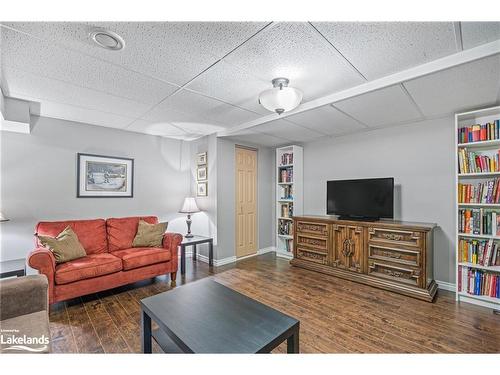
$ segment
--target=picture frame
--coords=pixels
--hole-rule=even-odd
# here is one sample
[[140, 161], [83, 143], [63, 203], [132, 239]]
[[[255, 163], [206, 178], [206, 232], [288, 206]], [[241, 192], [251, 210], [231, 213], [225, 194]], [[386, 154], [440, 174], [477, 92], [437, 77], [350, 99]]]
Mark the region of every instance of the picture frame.
[[207, 152], [197, 153], [197, 165], [203, 165], [207, 164]]
[[197, 185], [197, 196], [200, 197], [204, 197], [208, 196], [208, 182], [198, 182]]
[[134, 159], [130, 158], [100, 155], [81, 153], [77, 153], [77, 198], [133, 198], [134, 176]]
[[207, 167], [205, 166], [199, 166], [197, 169], [197, 181], [206, 181], [207, 179]]

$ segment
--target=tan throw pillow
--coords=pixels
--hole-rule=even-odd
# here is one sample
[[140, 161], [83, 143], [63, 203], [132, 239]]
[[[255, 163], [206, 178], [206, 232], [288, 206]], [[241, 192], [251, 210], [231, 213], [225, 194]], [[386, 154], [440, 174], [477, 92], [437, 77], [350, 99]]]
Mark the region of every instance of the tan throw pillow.
[[62, 263], [83, 257], [87, 255], [76, 234], [68, 225], [65, 229], [54, 238], [49, 236], [37, 235], [38, 238], [41, 244], [49, 248], [53, 252], [56, 263]]
[[133, 247], [161, 247], [162, 245], [163, 237], [166, 231], [168, 224], [168, 222], [161, 223], [157, 224], [150, 224], [143, 220], [139, 220], [138, 230], [136, 235], [133, 241]]

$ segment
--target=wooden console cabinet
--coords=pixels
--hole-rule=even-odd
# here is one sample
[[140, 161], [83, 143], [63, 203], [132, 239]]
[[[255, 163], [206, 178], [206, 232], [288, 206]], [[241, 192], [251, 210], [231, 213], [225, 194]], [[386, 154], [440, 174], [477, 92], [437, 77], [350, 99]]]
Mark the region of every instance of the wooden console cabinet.
[[437, 224], [403, 222], [394, 220], [364, 221], [339, 220], [332, 216], [294, 216], [294, 257], [291, 261], [292, 265], [332, 275], [432, 302], [437, 291], [437, 285], [433, 278], [433, 231]]

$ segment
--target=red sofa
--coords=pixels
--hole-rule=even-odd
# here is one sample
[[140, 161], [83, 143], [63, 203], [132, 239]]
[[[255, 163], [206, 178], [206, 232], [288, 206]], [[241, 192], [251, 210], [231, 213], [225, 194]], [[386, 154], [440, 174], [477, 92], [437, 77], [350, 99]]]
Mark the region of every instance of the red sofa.
[[28, 263], [31, 267], [46, 275], [49, 283], [49, 304], [113, 288], [144, 279], [150, 278], [160, 275], [170, 273], [172, 286], [175, 286], [176, 273], [178, 268], [178, 247], [182, 240], [182, 235], [175, 233], [165, 233], [163, 240], [163, 247], [159, 248], [146, 247], [142, 248], [133, 248], [132, 243], [137, 231], [139, 218], [153, 225], [159, 221], [156, 216], [134, 217], [87, 220], [60, 221], [56, 222], [40, 222], [36, 225], [35, 234], [56, 236], [69, 225], [77, 235], [87, 254], [86, 257], [60, 264], [55, 264], [55, 259], [51, 251], [42, 247], [35, 235], [36, 249], [29, 254]]

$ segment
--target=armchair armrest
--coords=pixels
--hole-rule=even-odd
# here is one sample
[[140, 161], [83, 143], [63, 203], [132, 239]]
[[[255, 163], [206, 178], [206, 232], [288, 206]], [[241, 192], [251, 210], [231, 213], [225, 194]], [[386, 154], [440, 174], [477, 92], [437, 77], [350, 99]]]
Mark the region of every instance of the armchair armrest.
[[3, 320], [40, 311], [48, 311], [48, 281], [46, 275], [32, 275], [4, 280], [0, 284], [0, 305], [2, 306], [0, 310], [0, 320]]
[[39, 271], [40, 274], [44, 274], [47, 278], [49, 289], [48, 293], [49, 299], [49, 303], [53, 303], [54, 299], [54, 282], [56, 266], [55, 258], [52, 252], [45, 248], [37, 248], [28, 255], [28, 262], [29, 266]]

